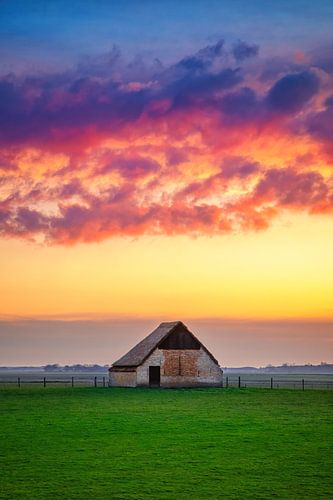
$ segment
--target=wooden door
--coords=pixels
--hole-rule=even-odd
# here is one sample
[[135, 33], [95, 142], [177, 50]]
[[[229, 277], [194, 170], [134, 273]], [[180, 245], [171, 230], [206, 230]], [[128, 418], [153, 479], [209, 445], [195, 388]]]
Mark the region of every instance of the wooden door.
[[160, 366], [149, 366], [149, 386], [152, 387], [159, 387], [160, 385]]

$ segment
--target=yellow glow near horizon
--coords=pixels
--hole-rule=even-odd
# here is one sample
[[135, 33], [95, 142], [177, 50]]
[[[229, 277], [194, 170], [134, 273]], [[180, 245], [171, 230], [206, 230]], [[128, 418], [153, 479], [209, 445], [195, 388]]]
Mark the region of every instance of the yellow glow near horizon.
[[159, 316], [169, 319], [220, 317], [253, 318], [333, 318], [333, 220], [322, 216], [289, 216], [285, 220], [281, 220], [265, 232], [255, 233], [229, 234], [222, 236], [193, 238], [185, 237], [142, 237], [138, 239], [118, 238], [95, 244], [82, 244], [71, 247], [42, 247], [13, 240], [1, 241], [0, 246], [2, 257], [0, 292], [0, 315], [34, 316], [91, 314], [117, 316]]

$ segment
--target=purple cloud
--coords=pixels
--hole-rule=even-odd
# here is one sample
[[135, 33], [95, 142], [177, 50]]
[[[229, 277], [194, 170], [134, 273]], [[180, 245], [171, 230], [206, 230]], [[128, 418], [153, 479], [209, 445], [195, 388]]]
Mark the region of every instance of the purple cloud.
[[267, 104], [275, 111], [283, 113], [293, 113], [297, 111], [315, 95], [319, 90], [319, 79], [316, 74], [308, 70], [298, 73], [292, 74], [288, 74], [275, 83], [268, 93], [267, 98]]
[[239, 39], [233, 47], [232, 52], [235, 59], [239, 62], [258, 55], [259, 50], [259, 46], [254, 44], [252, 45], [240, 40]]
[[326, 107], [324, 110], [317, 113], [311, 115], [308, 120], [307, 129], [311, 134], [321, 140], [326, 141], [333, 141], [333, 96], [329, 96], [325, 101]]
[[250, 120], [252, 119], [257, 120], [262, 111], [262, 107], [261, 103], [256, 94], [252, 89], [247, 87], [244, 87], [235, 92], [226, 94], [221, 100], [221, 108], [224, 114], [234, 120]]
[[291, 168], [286, 168], [280, 169], [274, 168], [268, 170], [259, 181], [255, 190], [255, 197], [266, 197], [276, 201], [279, 205], [284, 206], [291, 205], [307, 207], [313, 207], [319, 203], [330, 203], [329, 187], [320, 173], [312, 171], [308, 172], [298, 172]]
[[256, 162], [249, 161], [244, 158], [231, 158], [225, 161], [224, 162], [221, 168], [221, 174], [223, 178], [228, 179], [236, 178], [243, 179], [247, 178], [260, 171], [260, 165]]
[[132, 178], [138, 179], [146, 176], [153, 173], [157, 173], [161, 167], [159, 163], [155, 160], [147, 157], [127, 157], [117, 156], [112, 159], [110, 163], [109, 163], [100, 170], [100, 173], [104, 174], [113, 171], [117, 171], [125, 178], [131, 179]]

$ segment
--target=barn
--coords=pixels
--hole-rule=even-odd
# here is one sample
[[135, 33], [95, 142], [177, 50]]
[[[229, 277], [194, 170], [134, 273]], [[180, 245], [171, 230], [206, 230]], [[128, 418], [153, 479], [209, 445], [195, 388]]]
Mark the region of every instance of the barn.
[[124, 387], [185, 387], [222, 386], [222, 370], [217, 361], [208, 350], [180, 320], [173, 322], [163, 322], [151, 333], [111, 366], [109, 370], [109, 385]]

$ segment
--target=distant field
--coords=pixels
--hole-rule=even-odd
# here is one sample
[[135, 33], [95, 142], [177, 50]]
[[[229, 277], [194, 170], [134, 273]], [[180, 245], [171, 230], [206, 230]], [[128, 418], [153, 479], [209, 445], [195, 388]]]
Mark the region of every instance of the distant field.
[[171, 390], [41, 387], [36, 385], [28, 388], [7, 387], [0, 392], [0, 427], [2, 436], [0, 450], [0, 498], [5, 499], [219, 499], [223, 498], [244, 499], [283, 498], [287, 499], [332, 498], [333, 442], [332, 421], [333, 391], [309, 391], [250, 389], [213, 389]]
[[[280, 374], [246, 373], [226, 372], [224, 375], [224, 387], [227, 384], [232, 387], [237, 387], [239, 382], [238, 376], [241, 376], [241, 387], [254, 387], [269, 388], [271, 385], [271, 376], [273, 379], [273, 388], [302, 389], [302, 382], [303, 378], [305, 389], [333, 389], [333, 374]], [[101, 386], [108, 383], [108, 371], [88, 372], [64, 372], [24, 371], [0, 371], [0, 388], [4, 388], [9, 384], [14, 385], [18, 385], [18, 377], [20, 377], [20, 383], [24, 386], [35, 384], [42, 385], [45, 376], [47, 385], [63, 385], [72, 386], [72, 377], [75, 386], [94, 386], [96, 376], [96, 385]]]

